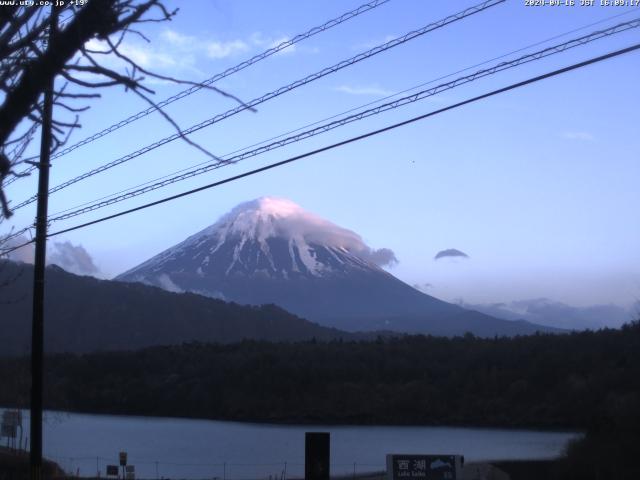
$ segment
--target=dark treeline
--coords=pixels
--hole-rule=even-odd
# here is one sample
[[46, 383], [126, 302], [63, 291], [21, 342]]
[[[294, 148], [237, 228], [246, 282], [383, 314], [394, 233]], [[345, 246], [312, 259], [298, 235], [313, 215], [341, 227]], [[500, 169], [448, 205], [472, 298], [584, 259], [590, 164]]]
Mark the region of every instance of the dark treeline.
[[[640, 356], [640, 322], [615, 330], [509, 338], [481, 339], [470, 336], [451, 338], [415, 336], [371, 342], [333, 342], [275, 343], [248, 341], [230, 345], [188, 344], [126, 352], [51, 355], [46, 360], [46, 408], [83, 412], [172, 416], [277, 422], [320, 422], [325, 423], [467, 425], [503, 427], [566, 428], [584, 429], [588, 435], [569, 446], [566, 457], [548, 467], [544, 478], [569, 480], [640, 479]], [[28, 401], [28, 358], [0, 358], [0, 406], [26, 406]]]
[[[431, 424], [555, 428], [586, 428], [614, 422], [617, 414], [640, 404], [640, 325], [636, 323], [622, 329], [557, 335], [540, 335], [512, 338], [480, 339], [469, 335], [452, 339], [418, 336], [367, 342], [330, 342], [278, 343], [247, 341], [233, 345], [189, 344], [127, 352], [51, 355], [46, 360], [46, 407], [54, 409], [101, 413], [173, 416], [277, 422], [321, 422], [367, 424]], [[28, 358], [6, 358], [0, 360], [0, 405], [26, 405], [28, 394]]]

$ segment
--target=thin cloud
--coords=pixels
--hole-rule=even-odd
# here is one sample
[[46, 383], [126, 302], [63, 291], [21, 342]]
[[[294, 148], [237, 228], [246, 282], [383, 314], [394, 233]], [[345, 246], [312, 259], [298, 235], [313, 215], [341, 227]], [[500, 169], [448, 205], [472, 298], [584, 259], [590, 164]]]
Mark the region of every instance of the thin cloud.
[[[278, 52], [279, 55], [283, 55], [292, 54], [297, 52], [297, 45], [294, 44], [289, 46], [282, 50]], [[268, 48], [274, 48], [285, 42], [290, 41], [289, 37], [281, 37], [274, 40], [269, 44]]]
[[342, 85], [334, 88], [333, 90], [351, 95], [381, 96], [386, 96], [393, 95], [395, 92], [382, 88], [378, 86], [356, 86]]
[[[200, 76], [204, 75], [199, 66], [204, 63], [227, 58], [233, 58], [275, 47], [288, 40], [288, 36], [282, 35], [270, 36], [257, 32], [245, 38], [225, 39], [214, 39], [204, 36], [187, 34], [171, 29], [164, 29], [153, 43], [144, 43], [132, 38], [127, 39], [119, 45], [119, 51], [147, 70], [160, 72], [166, 75], [180, 75], [186, 72]], [[107, 67], [119, 70], [129, 67], [127, 63], [115, 55], [103, 55], [102, 60]], [[85, 45], [90, 51], [107, 52], [110, 48], [106, 42], [96, 39], [91, 39]], [[292, 45], [277, 53], [280, 55], [288, 55], [302, 50], [295, 45]], [[148, 78], [144, 80], [149, 83], [162, 84], [166, 83], [152, 78]], [[87, 61], [78, 57], [81, 63]], [[308, 48], [304, 51], [313, 51]]]
[[435, 255], [434, 260], [438, 260], [444, 258], [469, 258], [469, 256], [465, 253], [459, 250], [455, 249], [446, 249], [439, 252]]
[[[34, 249], [33, 244], [30, 243], [7, 254], [4, 257], [12, 261], [26, 263], [33, 263], [34, 253]], [[0, 245], [2, 248], [9, 249], [14, 248], [25, 243], [30, 240], [26, 236], [22, 235], [8, 240], [1, 239]]]
[[399, 263], [395, 254], [392, 250], [387, 248], [373, 249], [365, 245], [364, 248], [356, 253], [357, 256], [378, 266], [383, 267], [393, 267]]
[[216, 59], [220, 59], [237, 55], [250, 50], [250, 46], [243, 40], [233, 40], [225, 42], [212, 41], [205, 44], [206, 53], [209, 58]]
[[240, 39], [236, 39], [225, 41], [204, 39], [191, 35], [187, 35], [171, 29], [165, 29], [160, 36], [166, 47], [173, 49], [173, 52], [181, 55], [188, 54], [200, 56], [204, 56], [211, 59], [220, 59], [237, 55], [251, 49], [251, 42]]
[[190, 46], [194, 46], [197, 42], [197, 38], [193, 36], [187, 35], [182, 34], [173, 30], [167, 29], [162, 32], [161, 37], [164, 41], [173, 45], [181, 47]]
[[[144, 43], [131, 39], [122, 42], [119, 47], [119, 51], [144, 68], [151, 71], [158, 71], [168, 74], [178, 74], [184, 71], [200, 75], [204, 74], [196, 66], [201, 63], [237, 56], [258, 48], [250, 39], [213, 40], [192, 35], [188, 35], [171, 29], [165, 29], [153, 43]], [[119, 69], [129, 66], [115, 55], [107, 55], [102, 59], [108, 67]], [[96, 39], [92, 39], [87, 42], [86, 47], [91, 50], [104, 52], [110, 50], [106, 42]]]
[[120, 52], [145, 69], [154, 68], [168, 69], [175, 68], [179, 63], [177, 58], [165, 52], [159, 51], [149, 46], [138, 45], [127, 43], [123, 43], [119, 48]]
[[[167, 73], [177, 73], [187, 71], [200, 73], [195, 67], [196, 57], [186, 49], [177, 49], [160, 41], [158, 44], [143, 44], [136, 42], [128, 42], [126, 41], [121, 43], [118, 49], [121, 53], [129, 58], [143, 68], [152, 71], [159, 71]], [[101, 56], [101, 60], [106, 67], [121, 71], [129, 67], [129, 64], [114, 54]], [[91, 39], [85, 45], [86, 48], [95, 51], [105, 52], [109, 50], [109, 46], [103, 41], [96, 39]], [[86, 60], [78, 57], [81, 63], [86, 63]], [[149, 77], [144, 81], [150, 81]]]
[[595, 137], [591, 134], [587, 132], [581, 131], [577, 131], [573, 132], [563, 132], [562, 137], [569, 140], [573, 140], [590, 142], [595, 140]]
[[[254, 32], [250, 37], [250, 41], [253, 45], [262, 49], [269, 49], [274, 48], [285, 42], [289, 41], [291, 37], [285, 36], [274, 37], [266, 36], [260, 32]], [[277, 55], [287, 55], [295, 53], [299, 50], [297, 45], [290, 45], [277, 53]]]
[[55, 264], [68, 271], [80, 275], [95, 275], [99, 273], [99, 269], [95, 264], [91, 255], [87, 252], [85, 248], [80, 245], [74, 245], [68, 241], [63, 242], [54, 242], [52, 251], [48, 259], [48, 264]]
[[[101, 276], [100, 270], [96, 265], [92, 257], [82, 245], [74, 245], [68, 241], [54, 242], [48, 246], [47, 265], [55, 264], [67, 271], [79, 275]], [[34, 262], [34, 244], [29, 244], [8, 254], [7, 258], [13, 261], [31, 264]], [[11, 248], [25, 243], [28, 239], [24, 235], [7, 241], [3, 247]]]
[[465, 308], [475, 310], [499, 318], [510, 320], [525, 320], [533, 323], [568, 329], [598, 329], [608, 327], [617, 328], [635, 319], [633, 306], [629, 309], [613, 304], [598, 304], [580, 307], [574, 306], [544, 298], [531, 299], [514, 301], [506, 303], [480, 304], [470, 304], [460, 300], [458, 303]]
[[[291, 40], [291, 37], [286, 35], [272, 36], [265, 35], [260, 32], [256, 32], [249, 38], [252, 44], [262, 50], [271, 49], [277, 47], [283, 43]], [[274, 54], [277, 56], [287, 56], [293, 54], [317, 54], [322, 50], [318, 47], [309, 45], [291, 44]]]
[[422, 292], [426, 292], [434, 288], [433, 284], [426, 282], [424, 283], [417, 283], [413, 285], [413, 288]]
[[384, 37], [376, 39], [366, 42], [356, 44], [351, 47], [352, 50], [356, 50], [358, 51], [363, 50], [367, 50], [388, 42], [397, 37], [389, 34]]
[[[182, 55], [186, 54], [215, 60], [238, 56], [244, 53], [253, 52], [273, 48], [290, 39], [284, 35], [272, 36], [266, 35], [260, 32], [255, 32], [248, 37], [225, 40], [216, 40], [188, 35], [167, 28], [160, 36], [165, 50], [169, 49], [174, 54]], [[278, 55], [287, 55], [299, 51], [297, 45], [292, 45], [278, 52]]]

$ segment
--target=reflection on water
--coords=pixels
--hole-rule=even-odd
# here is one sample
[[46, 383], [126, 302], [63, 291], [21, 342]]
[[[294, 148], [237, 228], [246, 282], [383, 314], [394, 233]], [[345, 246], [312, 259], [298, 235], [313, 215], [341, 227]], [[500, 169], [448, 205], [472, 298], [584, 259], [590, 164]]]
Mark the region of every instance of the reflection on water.
[[[68, 471], [82, 475], [95, 475], [97, 470], [105, 477], [106, 464], [118, 464], [118, 451], [128, 451], [129, 464], [135, 465], [136, 478], [215, 478], [230, 480], [262, 478], [302, 477], [304, 468], [304, 432], [309, 431], [331, 431], [331, 454], [332, 474], [351, 474], [384, 469], [386, 453], [451, 453], [464, 455], [467, 461], [499, 459], [535, 459], [550, 458], [560, 455], [567, 442], [579, 434], [568, 432], [542, 432], [536, 431], [438, 427], [272, 425], [188, 419], [130, 417], [46, 412], [44, 429], [44, 453]], [[25, 412], [25, 429], [28, 433], [28, 412]]]

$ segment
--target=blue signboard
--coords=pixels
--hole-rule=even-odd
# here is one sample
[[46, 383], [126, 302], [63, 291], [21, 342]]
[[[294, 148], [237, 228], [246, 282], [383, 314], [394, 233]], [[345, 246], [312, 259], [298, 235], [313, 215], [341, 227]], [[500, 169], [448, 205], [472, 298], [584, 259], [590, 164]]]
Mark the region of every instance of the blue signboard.
[[457, 480], [461, 479], [463, 461], [463, 457], [459, 455], [422, 455], [396, 454], [394, 455], [387, 455], [387, 480]]

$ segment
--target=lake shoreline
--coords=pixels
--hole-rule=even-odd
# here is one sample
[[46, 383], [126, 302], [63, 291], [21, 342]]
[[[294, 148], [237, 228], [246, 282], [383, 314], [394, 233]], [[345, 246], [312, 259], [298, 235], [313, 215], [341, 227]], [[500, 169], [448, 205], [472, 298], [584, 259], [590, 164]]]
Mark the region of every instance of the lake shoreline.
[[[508, 474], [511, 480], [536, 480], [540, 478], [548, 478], [550, 473], [558, 468], [560, 458], [549, 460], [500, 460], [480, 462], [470, 462], [465, 465], [462, 477], [467, 478], [467, 471], [472, 475], [479, 471], [484, 475], [498, 471]], [[27, 475], [29, 467], [29, 458], [28, 451], [16, 451], [0, 446], [0, 474]], [[386, 470], [374, 470], [360, 472], [355, 474], [330, 475], [331, 480], [386, 480]], [[56, 462], [44, 457], [44, 469], [51, 474], [55, 474], [59, 478], [70, 477], [87, 479], [98, 478], [94, 475], [75, 477], [74, 472], [66, 472]], [[291, 476], [286, 480], [301, 480], [302, 477]]]
[[[332, 479], [356, 477], [360, 480], [372, 480], [384, 470], [386, 455], [390, 453], [435, 454], [464, 454], [467, 463], [491, 470], [494, 463], [515, 462], [516, 467], [532, 461], [538, 466], [561, 460], [570, 442], [583, 436], [577, 433], [479, 428], [370, 425], [364, 426], [341, 425], [252, 423], [163, 417], [89, 414], [46, 410], [43, 424], [44, 456], [64, 470], [91, 479], [97, 470], [104, 474], [107, 465], [117, 464], [119, 451], [126, 451], [140, 478], [156, 478], [156, 471], [166, 478], [225, 478], [229, 480], [278, 477], [285, 471], [288, 479], [301, 478], [304, 474], [304, 458], [305, 432], [324, 431], [331, 435], [331, 465]], [[23, 429], [29, 431], [29, 415], [26, 411], [23, 416]]]
[[[369, 422], [339, 422], [328, 420], [310, 418], [272, 419], [268, 420], [263, 417], [247, 418], [220, 418], [172, 415], [161, 415], [138, 413], [129, 413], [76, 410], [57, 409], [45, 409], [45, 412], [70, 415], [72, 414], [110, 416], [122, 418], [141, 419], [191, 420], [196, 421], [228, 422], [241, 424], [271, 426], [304, 426], [315, 427], [321, 425], [332, 427], [414, 427], [451, 428], [481, 430], [494, 430], [523, 431], [547, 433], [570, 433], [583, 435], [587, 430], [583, 428], [574, 428], [567, 426], [550, 427], [523, 425], [506, 425], [462, 423], [425, 423], [413, 422], [399, 423]], [[0, 404], [0, 410], [11, 409], [20, 409], [24, 414], [30, 412], [27, 407], [4, 406]]]

